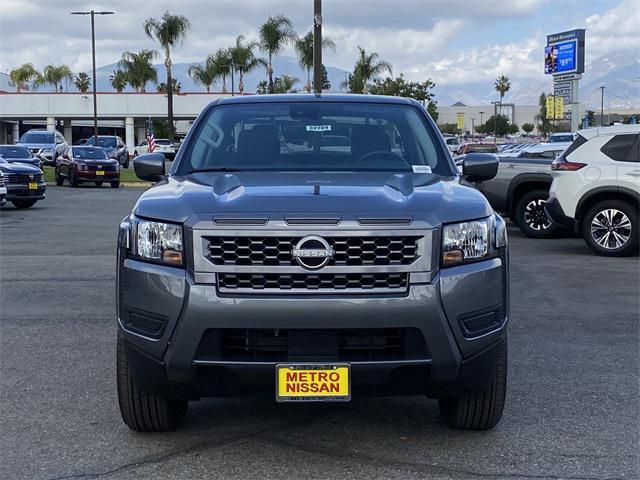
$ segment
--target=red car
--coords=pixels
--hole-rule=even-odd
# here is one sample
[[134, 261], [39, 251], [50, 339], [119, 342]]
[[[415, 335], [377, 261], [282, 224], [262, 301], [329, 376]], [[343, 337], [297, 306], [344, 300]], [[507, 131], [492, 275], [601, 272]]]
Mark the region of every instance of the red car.
[[105, 182], [109, 182], [112, 188], [118, 188], [120, 184], [120, 166], [117, 160], [109, 158], [105, 150], [99, 147], [87, 146], [71, 146], [66, 149], [63, 154], [57, 158], [55, 168], [56, 185], [61, 186], [66, 178], [72, 187], [76, 187], [83, 182], [93, 182], [96, 186], [100, 186]]

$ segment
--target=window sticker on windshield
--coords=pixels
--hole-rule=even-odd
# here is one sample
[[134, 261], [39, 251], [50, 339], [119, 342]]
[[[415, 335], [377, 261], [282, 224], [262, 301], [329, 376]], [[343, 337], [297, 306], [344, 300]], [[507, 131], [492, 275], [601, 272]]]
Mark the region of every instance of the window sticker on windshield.
[[416, 173], [430, 174], [432, 171], [430, 167], [425, 165], [412, 165], [413, 172]]
[[331, 131], [331, 125], [306, 125], [306, 131], [309, 132], [320, 132]]

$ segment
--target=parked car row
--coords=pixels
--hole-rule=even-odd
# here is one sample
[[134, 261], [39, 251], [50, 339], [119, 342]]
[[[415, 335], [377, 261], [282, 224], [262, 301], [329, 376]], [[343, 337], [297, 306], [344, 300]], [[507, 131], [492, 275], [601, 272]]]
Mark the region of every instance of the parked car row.
[[[497, 175], [492, 179], [477, 185], [495, 209], [510, 217], [525, 235], [534, 238], [549, 238], [568, 230], [581, 235], [596, 254], [611, 256], [622, 256], [638, 251], [638, 207], [640, 200], [639, 125], [623, 125], [581, 131], [565, 135], [576, 139], [569, 143], [560, 142], [567, 139], [556, 136], [554, 141], [525, 147], [515, 156], [506, 155], [504, 149], [498, 155], [500, 161]], [[464, 156], [457, 160], [458, 165]]]

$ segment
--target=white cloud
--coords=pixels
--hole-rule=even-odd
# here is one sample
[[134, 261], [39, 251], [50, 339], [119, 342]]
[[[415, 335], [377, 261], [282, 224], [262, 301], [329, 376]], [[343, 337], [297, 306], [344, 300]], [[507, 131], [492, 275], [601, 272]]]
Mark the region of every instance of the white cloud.
[[590, 15], [586, 20], [586, 56], [594, 58], [611, 51], [628, 48], [640, 50], [640, 0], [623, 0], [613, 8], [601, 14]]

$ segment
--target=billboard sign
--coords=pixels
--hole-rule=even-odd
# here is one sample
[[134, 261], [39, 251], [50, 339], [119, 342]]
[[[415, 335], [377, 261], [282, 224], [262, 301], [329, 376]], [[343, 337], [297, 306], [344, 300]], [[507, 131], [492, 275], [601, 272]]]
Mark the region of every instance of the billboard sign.
[[545, 48], [544, 63], [544, 70], [545, 74], [551, 74], [584, 73], [584, 63], [585, 29], [577, 29], [547, 36], [547, 44]]

